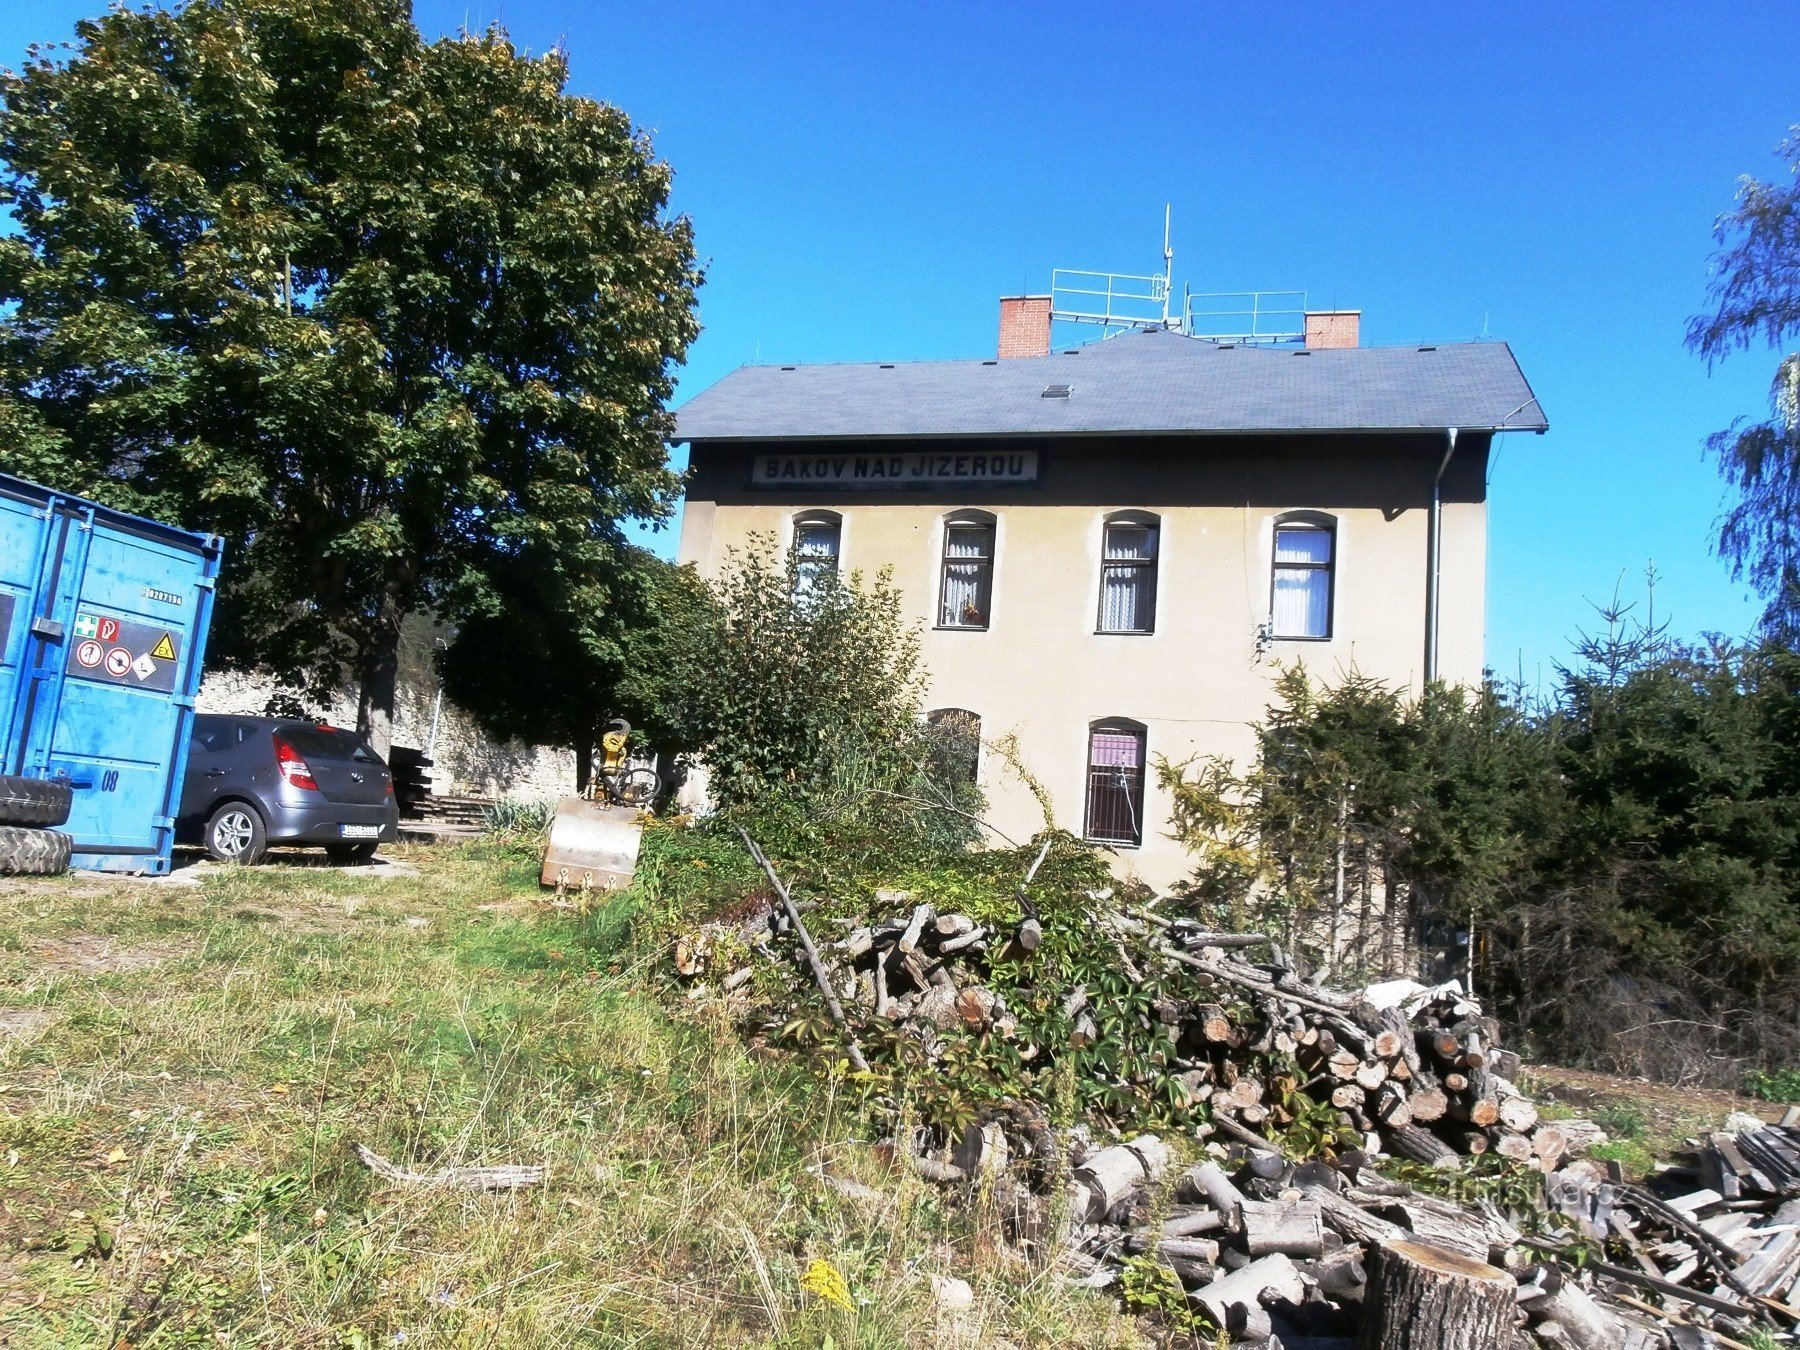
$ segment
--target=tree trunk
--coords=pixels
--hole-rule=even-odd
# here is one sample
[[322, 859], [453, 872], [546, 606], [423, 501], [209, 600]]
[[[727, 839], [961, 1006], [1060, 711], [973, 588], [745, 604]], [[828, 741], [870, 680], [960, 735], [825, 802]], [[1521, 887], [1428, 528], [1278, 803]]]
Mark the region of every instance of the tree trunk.
[[1375, 1249], [1357, 1350], [1488, 1350], [1511, 1343], [1514, 1326], [1516, 1281], [1507, 1272], [1469, 1258], [1418, 1243], [1394, 1240]]
[[392, 730], [397, 698], [399, 650], [403, 614], [393, 595], [388, 593], [382, 596], [361, 651], [357, 732], [382, 759], [389, 759], [392, 743]]

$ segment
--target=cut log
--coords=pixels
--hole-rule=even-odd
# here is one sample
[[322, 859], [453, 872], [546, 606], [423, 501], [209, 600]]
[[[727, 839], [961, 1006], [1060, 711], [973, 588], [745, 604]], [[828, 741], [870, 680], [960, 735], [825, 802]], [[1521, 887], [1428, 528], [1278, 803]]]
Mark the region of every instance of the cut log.
[[1558, 1126], [1540, 1125], [1530, 1136], [1531, 1151], [1546, 1171], [1555, 1170], [1561, 1163], [1568, 1150], [1567, 1137]]
[[968, 916], [961, 914], [947, 914], [936, 917], [933, 927], [938, 936], [945, 938], [952, 938], [966, 934], [975, 928], [975, 921]]
[[1214, 1004], [1202, 1004], [1197, 1008], [1198, 1024], [1202, 1038], [1209, 1043], [1220, 1044], [1228, 1043], [1233, 1039], [1234, 1025], [1221, 1006]]
[[1162, 1223], [1160, 1233], [1165, 1238], [1182, 1238], [1218, 1230], [1227, 1226], [1227, 1216], [1211, 1208], [1197, 1208], [1187, 1213], [1171, 1216]]
[[1374, 1253], [1369, 1291], [1357, 1345], [1359, 1350], [1488, 1350], [1511, 1343], [1515, 1316], [1514, 1279], [1507, 1272], [1469, 1258], [1408, 1240], [1383, 1243]]
[[938, 945], [937, 951], [943, 955], [950, 955], [984, 943], [989, 934], [989, 929], [978, 926], [961, 935], [945, 940]]
[[[1202, 1307], [1222, 1326], [1240, 1328], [1253, 1332], [1260, 1313], [1262, 1327], [1267, 1328], [1266, 1314], [1262, 1314], [1261, 1302], [1264, 1291], [1272, 1291], [1274, 1297], [1298, 1304], [1305, 1298], [1305, 1287], [1299, 1272], [1288, 1257], [1277, 1253], [1265, 1256], [1190, 1293], [1189, 1301]], [[1239, 1339], [1255, 1339], [1255, 1335], [1243, 1336]], [[1266, 1328], [1259, 1339], [1268, 1338]]]
[[1562, 1343], [1576, 1350], [1621, 1350], [1626, 1338], [1626, 1326], [1621, 1320], [1603, 1308], [1572, 1279], [1563, 1279], [1549, 1296], [1534, 1308], [1533, 1314], [1555, 1321], [1563, 1330]]
[[1203, 1196], [1224, 1219], [1228, 1230], [1237, 1231], [1241, 1221], [1241, 1208], [1247, 1200], [1216, 1163], [1206, 1162], [1194, 1166], [1189, 1172], [1186, 1179], [1196, 1192]]
[[1258, 1106], [1263, 1102], [1264, 1086], [1258, 1078], [1251, 1076], [1245, 1076], [1239, 1078], [1225, 1094], [1215, 1094], [1214, 1101], [1215, 1106], [1222, 1103], [1238, 1109]]
[[1168, 1162], [1168, 1147], [1155, 1135], [1143, 1135], [1129, 1142], [1104, 1149], [1085, 1161], [1074, 1173], [1074, 1180], [1088, 1191], [1092, 1199], [1079, 1221], [1089, 1221], [1108, 1212], [1118, 1203], [1161, 1172]]
[[1499, 1105], [1499, 1123], [1507, 1129], [1521, 1134], [1530, 1133], [1539, 1122], [1539, 1113], [1535, 1105], [1523, 1096], [1502, 1096]]
[[1535, 1156], [1531, 1140], [1524, 1135], [1501, 1129], [1494, 1140], [1493, 1151], [1499, 1155], [1518, 1162], [1531, 1162]]
[[1379, 1059], [1360, 1063], [1353, 1075], [1353, 1081], [1365, 1090], [1373, 1091], [1387, 1081], [1389, 1075], [1388, 1066]]
[[1439, 1086], [1417, 1088], [1408, 1095], [1408, 1102], [1412, 1120], [1418, 1123], [1429, 1123], [1442, 1119], [1447, 1112], [1449, 1103], [1446, 1093]]
[[1492, 1099], [1479, 1097], [1452, 1099], [1449, 1114], [1454, 1118], [1482, 1128], [1493, 1126], [1499, 1119], [1499, 1104]]
[[1405, 1158], [1437, 1167], [1454, 1166], [1458, 1156], [1454, 1149], [1431, 1133], [1415, 1125], [1408, 1125], [1387, 1131], [1386, 1142], [1391, 1151]]
[[1256, 1257], [1278, 1252], [1291, 1256], [1315, 1258], [1324, 1250], [1324, 1230], [1321, 1207], [1317, 1201], [1293, 1200], [1268, 1202], [1246, 1201], [1241, 1207], [1244, 1244], [1250, 1255]]
[[903, 953], [911, 953], [916, 949], [926, 923], [934, 918], [934, 907], [928, 903], [921, 903], [914, 909], [910, 921], [899, 939], [898, 948]]
[[1591, 1120], [1581, 1119], [1566, 1119], [1556, 1121], [1554, 1126], [1564, 1137], [1568, 1153], [1577, 1156], [1584, 1154], [1601, 1144], [1608, 1142], [1610, 1137], [1604, 1128]]

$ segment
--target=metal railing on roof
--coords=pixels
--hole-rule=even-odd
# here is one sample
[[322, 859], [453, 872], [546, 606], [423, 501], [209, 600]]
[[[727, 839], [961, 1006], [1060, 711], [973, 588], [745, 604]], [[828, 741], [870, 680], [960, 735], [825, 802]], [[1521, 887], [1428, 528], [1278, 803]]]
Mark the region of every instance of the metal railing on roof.
[[1303, 342], [1305, 335], [1306, 291], [1254, 291], [1248, 292], [1192, 293], [1186, 294], [1182, 319], [1184, 333], [1221, 342], [1260, 344]]

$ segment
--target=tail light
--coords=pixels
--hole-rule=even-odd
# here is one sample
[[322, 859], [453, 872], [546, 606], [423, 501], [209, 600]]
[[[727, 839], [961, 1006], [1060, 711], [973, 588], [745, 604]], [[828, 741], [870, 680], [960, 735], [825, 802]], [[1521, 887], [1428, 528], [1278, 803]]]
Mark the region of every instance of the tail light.
[[305, 759], [288, 739], [277, 733], [273, 736], [278, 770], [281, 776], [288, 784], [297, 788], [318, 791], [318, 785]]

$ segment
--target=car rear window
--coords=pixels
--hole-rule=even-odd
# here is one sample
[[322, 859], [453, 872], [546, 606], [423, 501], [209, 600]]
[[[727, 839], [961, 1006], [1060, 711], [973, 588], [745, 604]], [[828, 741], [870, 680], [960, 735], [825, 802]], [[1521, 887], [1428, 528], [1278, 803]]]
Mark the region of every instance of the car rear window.
[[375, 762], [375, 757], [353, 732], [343, 729], [305, 725], [291, 725], [278, 728], [281, 733], [305, 759]]

